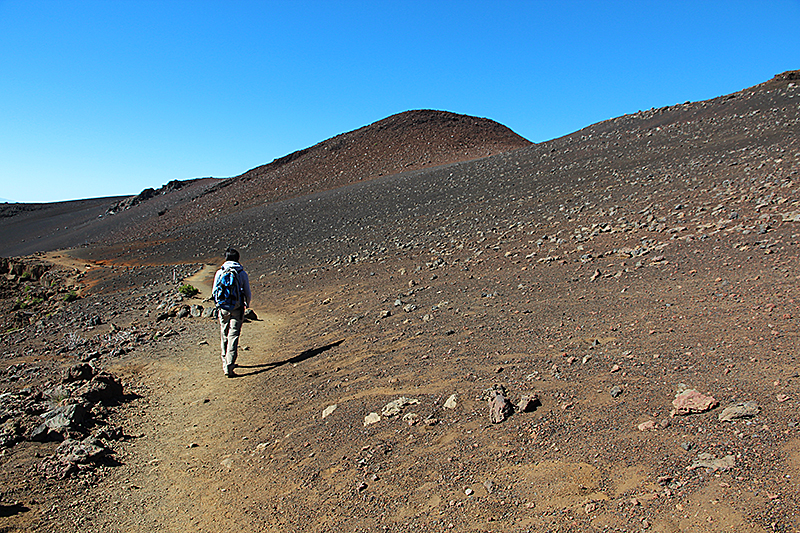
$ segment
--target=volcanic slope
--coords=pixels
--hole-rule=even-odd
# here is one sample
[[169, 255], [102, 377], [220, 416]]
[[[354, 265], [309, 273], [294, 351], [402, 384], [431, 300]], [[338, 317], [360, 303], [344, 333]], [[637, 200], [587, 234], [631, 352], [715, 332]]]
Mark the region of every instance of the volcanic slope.
[[[0, 222], [4, 230], [0, 240], [0, 255], [7, 257], [95, 243], [110, 243], [137, 240], [143, 235], [153, 236], [185, 225], [234, 213], [259, 205], [335, 188], [385, 175], [485, 157], [531, 145], [528, 141], [506, 127], [491, 120], [441, 111], [415, 110], [397, 114], [351, 132], [342, 134], [253, 169], [237, 177], [222, 180], [206, 179], [171, 182], [157, 190], [147, 189], [135, 197], [86, 200], [80, 205], [72, 203], [0, 205]], [[92, 209], [83, 208], [89, 202]]]
[[[596, 124], [565, 137], [474, 161], [397, 174], [236, 211], [231, 197], [231, 210], [215, 208], [216, 200], [196, 199], [198, 211], [213, 211], [213, 216], [188, 224], [174, 224], [158, 216], [146, 235], [159, 237], [108, 248], [94, 247], [92, 257], [108, 255], [130, 261], [204, 261], [234, 242], [252, 258], [263, 259], [264, 270], [308, 263], [330, 267], [348, 261], [407, 255], [410, 249], [427, 250], [441, 243], [443, 230], [464, 235], [495, 230], [507, 223], [535, 224], [528, 229], [540, 239], [543, 235], [573, 241], [571, 234], [584, 235], [578, 223], [600, 224], [628, 224], [640, 218], [640, 210], [653, 217], [680, 214], [680, 210], [669, 211], [710, 187], [734, 183], [750, 183], [747, 197], [759, 197], [754, 184], [759, 178], [792, 176], [797, 135], [796, 73], [788, 72], [758, 86], [716, 99], [639, 112]], [[255, 196], [263, 185], [249, 181], [235, 181], [237, 188], [249, 183], [252, 191], [242, 196]], [[771, 190], [768, 199], [779, 195], [783, 206], [789, 198]], [[757, 203], [759, 216], [765, 216], [762, 205]]]
[[[636, 113], [594, 125], [566, 137], [479, 160], [402, 173], [231, 212], [192, 224], [159, 227], [157, 239], [70, 251], [92, 267], [80, 279], [91, 287], [68, 311], [30, 316], [31, 326], [3, 336], [0, 350], [10, 365], [3, 388], [35, 387], [37, 358], [48, 350], [67, 366], [81, 347], [61, 351], [72, 312], [113, 312], [114, 336], [139, 339], [121, 355], [102, 354], [93, 363], [118, 372], [137, 395], [112, 414], [130, 438], [114, 446], [120, 462], [59, 483], [48, 481], [46, 495], [21, 468], [52, 449], [22, 442], [2, 456], [6, 501], [16, 503], [5, 523], [38, 531], [223, 531], [234, 528], [269, 531], [712, 531], [797, 531], [800, 527], [800, 438], [798, 354], [800, 203], [800, 91], [797, 71], [729, 96]], [[166, 316], [157, 308], [167, 297], [153, 264], [185, 263], [172, 272], [198, 270], [192, 281], [207, 294], [209, 274], [227, 245], [238, 245], [252, 281], [259, 320], [245, 324], [238, 379], [226, 379], [219, 370], [215, 321]], [[501, 386], [515, 403], [536, 393], [541, 405], [492, 424], [486, 393]], [[672, 401], [685, 388], [715, 399], [685, 415]], [[719, 419], [724, 408], [747, 403], [746, 418]], [[90, 340], [97, 330], [80, 330]]]
[[528, 141], [506, 127], [491, 120], [441, 111], [417, 110], [397, 114], [354, 131], [342, 134], [249, 171], [237, 177], [221, 181], [192, 200], [156, 217], [151, 214], [142, 226], [115, 233], [112, 242], [137, 240], [144, 230], [149, 235], [168, 235], [173, 229], [203, 222], [213, 225], [229, 216], [240, 215], [250, 208], [365, 181], [387, 175], [485, 157], [531, 145]]

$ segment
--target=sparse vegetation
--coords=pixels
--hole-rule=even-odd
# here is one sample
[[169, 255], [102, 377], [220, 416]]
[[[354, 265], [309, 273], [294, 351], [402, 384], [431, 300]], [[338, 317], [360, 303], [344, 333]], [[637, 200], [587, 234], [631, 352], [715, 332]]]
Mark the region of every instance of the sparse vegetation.
[[75, 301], [79, 298], [76, 292], [74, 291], [70, 291], [70, 292], [65, 295], [64, 294], [63, 300], [65, 303], [69, 303]]
[[189, 284], [184, 284], [178, 289], [181, 294], [186, 297], [190, 298], [196, 296], [199, 292], [199, 290], [193, 286]]
[[25, 299], [17, 299], [14, 308], [17, 309], [25, 309], [36, 306], [40, 304], [45, 300], [41, 297], [30, 297]]

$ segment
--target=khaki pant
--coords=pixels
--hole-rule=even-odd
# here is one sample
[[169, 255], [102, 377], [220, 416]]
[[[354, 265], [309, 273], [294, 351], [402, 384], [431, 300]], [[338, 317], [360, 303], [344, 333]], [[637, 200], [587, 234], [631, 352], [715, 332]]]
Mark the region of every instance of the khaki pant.
[[239, 337], [242, 328], [244, 309], [242, 308], [231, 311], [219, 309], [219, 319], [221, 334], [221, 355], [223, 366], [223, 372], [228, 373], [229, 369], [232, 369], [231, 365], [235, 364], [237, 357]]

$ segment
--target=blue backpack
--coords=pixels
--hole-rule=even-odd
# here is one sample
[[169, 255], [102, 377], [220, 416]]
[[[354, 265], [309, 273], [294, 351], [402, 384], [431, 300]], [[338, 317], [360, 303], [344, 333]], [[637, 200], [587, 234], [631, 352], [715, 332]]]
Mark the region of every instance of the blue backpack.
[[212, 295], [218, 307], [228, 311], [232, 311], [240, 306], [241, 300], [241, 291], [238, 273], [234, 268], [226, 267], [223, 270], [216, 285], [213, 290]]

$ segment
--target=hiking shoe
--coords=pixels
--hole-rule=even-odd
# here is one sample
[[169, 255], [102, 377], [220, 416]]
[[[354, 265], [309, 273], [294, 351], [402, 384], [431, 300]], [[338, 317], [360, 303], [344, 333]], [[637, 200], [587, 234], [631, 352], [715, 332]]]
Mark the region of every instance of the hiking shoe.
[[233, 370], [232, 368], [229, 368], [225, 375], [229, 378], [237, 377]]

